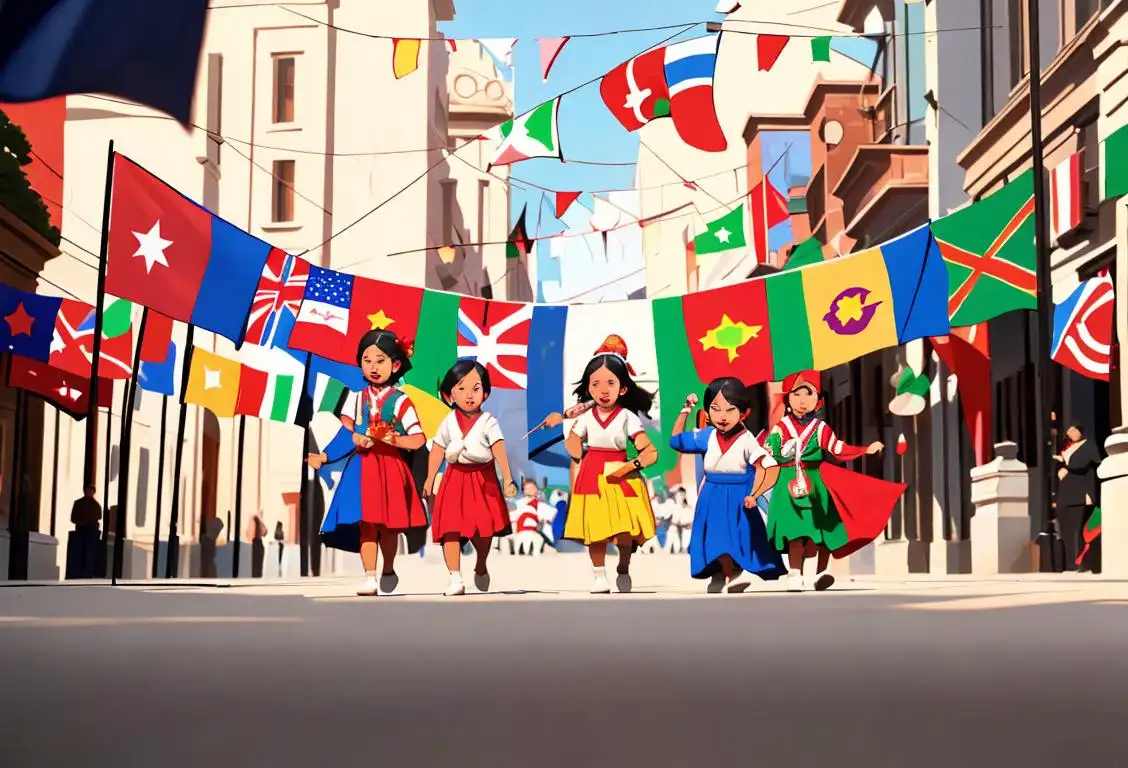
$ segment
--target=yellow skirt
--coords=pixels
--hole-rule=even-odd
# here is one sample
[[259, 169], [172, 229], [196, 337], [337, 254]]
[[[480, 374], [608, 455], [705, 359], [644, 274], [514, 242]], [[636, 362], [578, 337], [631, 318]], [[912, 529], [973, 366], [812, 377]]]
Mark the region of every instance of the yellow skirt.
[[[656, 524], [646, 485], [641, 479], [633, 478], [621, 483], [608, 482], [604, 476], [597, 478], [599, 494], [573, 494], [570, 499], [563, 538], [581, 542], [588, 545], [609, 540], [621, 534], [629, 533], [638, 545], [656, 536]], [[628, 485], [634, 492], [634, 496], [628, 497], [622, 489]]]

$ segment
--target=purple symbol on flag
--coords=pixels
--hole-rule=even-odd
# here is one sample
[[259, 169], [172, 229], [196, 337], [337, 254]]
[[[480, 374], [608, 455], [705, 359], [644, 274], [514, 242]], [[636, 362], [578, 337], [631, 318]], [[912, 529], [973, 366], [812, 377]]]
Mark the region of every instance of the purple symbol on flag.
[[867, 328], [874, 316], [881, 302], [877, 301], [871, 304], [866, 304], [871, 293], [867, 288], [854, 286], [841, 291], [831, 303], [829, 309], [823, 319], [831, 330], [840, 335], [857, 335]]

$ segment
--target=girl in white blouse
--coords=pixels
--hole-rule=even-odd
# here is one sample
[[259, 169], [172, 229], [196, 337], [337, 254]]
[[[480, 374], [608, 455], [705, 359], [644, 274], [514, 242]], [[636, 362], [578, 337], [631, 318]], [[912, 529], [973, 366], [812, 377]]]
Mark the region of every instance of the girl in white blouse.
[[[657, 460], [657, 452], [649, 440], [639, 416], [647, 414], [655, 396], [639, 387], [632, 378], [633, 370], [626, 361], [627, 346], [618, 335], [608, 337], [587, 366], [574, 393], [582, 405], [592, 405], [576, 418], [565, 444], [567, 452], [579, 465], [573, 484], [563, 538], [582, 542], [588, 546], [594, 574], [593, 593], [608, 593], [612, 590], [606, 576], [605, 563], [607, 547], [613, 540], [619, 551], [616, 585], [619, 592], [629, 592], [632, 585], [629, 567], [633, 550], [656, 534], [655, 520], [646, 486], [639, 472]], [[563, 414], [551, 414], [545, 422], [549, 427], [562, 423]], [[632, 462], [626, 462], [628, 443], [636, 448], [638, 455]]]
[[474, 360], [459, 360], [446, 374], [440, 385], [440, 394], [452, 411], [442, 422], [433, 440], [423, 492], [425, 497], [432, 497], [436, 477], [445, 460], [446, 469], [432, 503], [432, 536], [435, 543], [441, 543], [450, 578], [445, 594], [449, 596], [464, 595], [465, 589], [460, 565], [462, 545], [471, 540], [477, 554], [474, 576], [475, 587], [483, 593], [489, 590], [491, 579], [486, 565], [493, 537], [511, 534], [508, 509], [503, 496], [503, 486], [499, 485], [497, 470], [502, 472], [505, 496], [514, 497], [518, 494], [505, 453], [503, 436], [496, 418], [480, 409], [492, 390], [488, 370]]

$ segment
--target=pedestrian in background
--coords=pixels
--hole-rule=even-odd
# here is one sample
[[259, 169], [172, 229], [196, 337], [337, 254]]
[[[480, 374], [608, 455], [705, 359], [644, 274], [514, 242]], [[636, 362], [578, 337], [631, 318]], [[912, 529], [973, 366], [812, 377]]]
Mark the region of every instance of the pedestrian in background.
[[246, 536], [251, 540], [252, 548], [252, 578], [262, 578], [265, 555], [265, 549], [264, 538], [268, 532], [266, 527], [262, 520], [260, 515], [255, 515], [252, 519]]
[[1062, 452], [1053, 458], [1062, 465], [1058, 471], [1059, 483], [1056, 500], [1058, 531], [1064, 547], [1064, 571], [1094, 570], [1087, 565], [1083, 567], [1076, 562], [1083, 546], [1082, 532], [1098, 501], [1098, 487], [1096, 471], [1100, 463], [1099, 450], [1084, 434], [1078, 425], [1070, 425], [1066, 431], [1066, 439]]
[[96, 489], [94, 485], [88, 485], [84, 487], [83, 495], [72, 504], [71, 521], [75, 528], [70, 545], [73, 553], [68, 559], [74, 566], [68, 578], [94, 579], [96, 573], [98, 548], [100, 536], [100, 524], [102, 516], [102, 508], [96, 498]]

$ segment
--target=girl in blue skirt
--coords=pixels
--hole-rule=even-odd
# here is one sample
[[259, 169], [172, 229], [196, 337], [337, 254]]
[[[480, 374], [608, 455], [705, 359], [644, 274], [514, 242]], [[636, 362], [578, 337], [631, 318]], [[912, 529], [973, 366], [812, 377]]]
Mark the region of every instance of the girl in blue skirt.
[[685, 432], [685, 422], [697, 404], [697, 395], [689, 394], [674, 426], [671, 447], [680, 452], [704, 455], [705, 478], [695, 510], [694, 529], [689, 548], [692, 577], [711, 580], [706, 591], [738, 593], [747, 590], [757, 578], [765, 580], [777, 579], [786, 572], [779, 554], [769, 541], [756, 499], [774, 484], [779, 472], [777, 464], [744, 425], [751, 406], [749, 391], [739, 379], [724, 376], [710, 383], [704, 392], [703, 405], [709, 427]]

